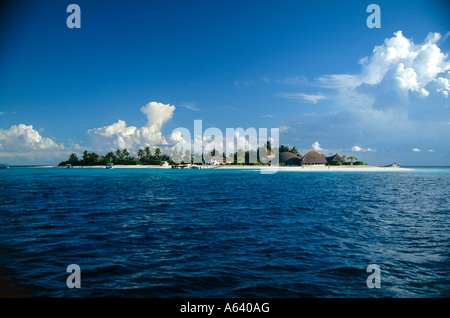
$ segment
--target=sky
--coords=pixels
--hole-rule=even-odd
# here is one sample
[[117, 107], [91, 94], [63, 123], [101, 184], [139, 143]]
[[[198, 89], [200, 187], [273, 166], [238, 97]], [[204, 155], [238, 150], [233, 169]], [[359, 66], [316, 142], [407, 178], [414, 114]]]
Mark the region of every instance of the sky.
[[[132, 153], [145, 146], [160, 147], [168, 152], [182, 137], [171, 132], [181, 126], [193, 132], [195, 120], [202, 120], [203, 129], [216, 127], [225, 133], [226, 128], [279, 128], [279, 144], [297, 147], [302, 155], [313, 149], [325, 155], [337, 153], [355, 157], [376, 166], [397, 162], [403, 165], [450, 165], [450, 19], [450, 4], [446, 1], [379, 1], [375, 0], [321, 1], [218, 0], [172, 1], [29, 0], [0, 2], [0, 162], [12, 164], [57, 164], [73, 152], [80, 155], [84, 149], [102, 154], [117, 148], [126, 148]], [[366, 21], [371, 13], [365, 10], [372, 3], [379, 5], [381, 28], [368, 28]], [[79, 5], [81, 28], [69, 28], [67, 7], [73, 3]]]

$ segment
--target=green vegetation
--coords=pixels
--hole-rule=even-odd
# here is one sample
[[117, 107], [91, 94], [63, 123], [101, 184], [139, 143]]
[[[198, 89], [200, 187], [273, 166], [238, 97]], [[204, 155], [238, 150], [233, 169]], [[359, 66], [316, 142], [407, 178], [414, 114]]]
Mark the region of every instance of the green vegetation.
[[[170, 164], [177, 162], [182, 163], [180, 164], [206, 162], [203, 154], [192, 154], [187, 150], [183, 153], [177, 149], [173, 148], [170, 156], [163, 154], [161, 148], [155, 148], [153, 155], [149, 145], [136, 151], [136, 156], [131, 156], [130, 152], [126, 149], [118, 149], [113, 152], [109, 152], [102, 156], [94, 152], [83, 151], [81, 159], [75, 153], [71, 153], [68, 160], [60, 162], [58, 166], [64, 166], [68, 164], [75, 166], [103, 165], [110, 163], [121, 165], [161, 165], [165, 160]], [[215, 149], [210, 152], [211, 157], [228, 164], [241, 165], [265, 165], [270, 164], [270, 157], [276, 156], [282, 152], [290, 152], [295, 155], [299, 155], [298, 149], [294, 146], [290, 148], [282, 144], [279, 148], [273, 148], [269, 140], [267, 143], [256, 150], [249, 150], [245, 151], [241, 149], [237, 150], [235, 153], [228, 157]], [[354, 156], [349, 156], [343, 155], [342, 158], [349, 161], [343, 162], [337, 160], [333, 160], [328, 164], [333, 166], [342, 165], [367, 165], [367, 163], [360, 161]]]
[[353, 156], [350, 156], [346, 158], [351, 162], [358, 160], [359, 159]]
[[296, 147], [294, 146], [291, 148], [288, 147], [284, 145], [281, 145], [279, 148], [279, 153], [286, 152], [290, 152], [297, 156], [299, 155], [299, 153]]
[[64, 166], [68, 164], [75, 166], [106, 165], [104, 164], [109, 163], [124, 165], [140, 165], [144, 164], [155, 165], [160, 165], [164, 161], [168, 161], [171, 159], [166, 155], [161, 155], [161, 148], [155, 148], [155, 155], [152, 156], [149, 146], [137, 151], [137, 156], [130, 156], [130, 152], [126, 149], [122, 150], [118, 149], [114, 152], [109, 152], [103, 156], [99, 156], [96, 152], [89, 152], [86, 150], [82, 153], [82, 157], [80, 160], [75, 153], [71, 153], [67, 161], [63, 161], [59, 163], [59, 166]]

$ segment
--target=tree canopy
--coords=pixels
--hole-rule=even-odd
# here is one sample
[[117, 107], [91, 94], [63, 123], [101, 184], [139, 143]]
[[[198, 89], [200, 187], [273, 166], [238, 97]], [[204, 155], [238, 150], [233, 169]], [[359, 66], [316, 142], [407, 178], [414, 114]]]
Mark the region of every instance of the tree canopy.
[[168, 161], [170, 158], [166, 155], [161, 155], [162, 152], [160, 148], [155, 148], [155, 154], [153, 157], [149, 148], [148, 146], [143, 149], [139, 149], [137, 152], [137, 157], [133, 156], [129, 156], [132, 154], [126, 149], [118, 149], [113, 152], [108, 152], [103, 157], [94, 152], [83, 151], [81, 160], [78, 158], [77, 154], [73, 153], [70, 154], [68, 160], [60, 162], [58, 166], [64, 166], [68, 164], [73, 166], [80, 165], [78, 166], [89, 165], [105, 165], [106, 163], [110, 163], [126, 165], [138, 165], [143, 164], [160, 165], [164, 161]]

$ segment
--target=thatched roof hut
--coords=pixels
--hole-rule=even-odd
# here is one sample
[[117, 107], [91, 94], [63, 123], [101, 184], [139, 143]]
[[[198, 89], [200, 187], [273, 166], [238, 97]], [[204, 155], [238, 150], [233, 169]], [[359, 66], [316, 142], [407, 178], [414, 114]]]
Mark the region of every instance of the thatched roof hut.
[[336, 154], [332, 156], [326, 157], [326, 159], [329, 165], [332, 161], [341, 161], [339, 162], [344, 163], [346, 162], [341, 156], [336, 153]]
[[327, 160], [325, 156], [322, 155], [315, 151], [311, 150], [303, 157], [302, 162], [303, 165], [322, 165], [327, 164]]
[[279, 162], [286, 165], [301, 165], [302, 163], [302, 159], [301, 155], [297, 156], [290, 152], [283, 152], [279, 154]]

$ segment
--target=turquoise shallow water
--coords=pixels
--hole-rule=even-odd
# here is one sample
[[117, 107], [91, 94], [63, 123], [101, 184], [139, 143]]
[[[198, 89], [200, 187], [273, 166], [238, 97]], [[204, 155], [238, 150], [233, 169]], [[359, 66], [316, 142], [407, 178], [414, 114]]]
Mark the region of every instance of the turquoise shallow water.
[[[135, 169], [104, 169], [24, 168], [13, 167], [0, 171], [0, 295], [66, 297], [391, 297], [450, 297], [450, 241], [449, 168], [421, 168], [406, 172], [342, 172], [312, 173], [281, 172], [271, 175], [262, 175], [256, 171]], [[68, 264], [78, 264], [81, 269], [81, 289], [69, 289], [66, 285]], [[377, 264], [380, 268], [380, 288], [367, 288], [368, 264]]]

